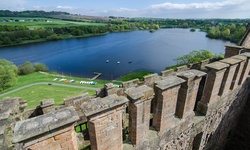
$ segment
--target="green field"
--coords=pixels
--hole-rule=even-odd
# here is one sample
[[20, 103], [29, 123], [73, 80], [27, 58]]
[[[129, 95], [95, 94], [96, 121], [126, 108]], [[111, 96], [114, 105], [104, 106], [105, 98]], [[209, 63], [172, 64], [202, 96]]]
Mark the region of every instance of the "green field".
[[[53, 83], [63, 84], [67, 85], [78, 86], [96, 88], [103, 88], [104, 84], [108, 83], [110, 81], [102, 80], [96, 80], [94, 81], [98, 83], [96, 85], [82, 84], [78, 83], [81, 81], [91, 81], [87, 78], [83, 78], [73, 77], [68, 76], [58, 77], [61, 75], [55, 74], [43, 74], [36, 72], [31, 74], [18, 77], [18, 81], [13, 86], [8, 88], [3, 91], [0, 92], [0, 94], [2, 94], [22, 87], [26, 85], [29, 85], [34, 83], [45, 82], [51, 83], [53, 85], [36, 85], [25, 88], [3, 96], [0, 96], [0, 100], [7, 97], [20, 97], [27, 101], [28, 105], [28, 109], [29, 108], [39, 105], [40, 101], [46, 99], [50, 98], [54, 98], [55, 100], [55, 104], [58, 105], [63, 103], [63, 99], [65, 98], [74, 96], [88, 92], [90, 96], [95, 94], [95, 90], [89, 90], [80, 88], [68, 87], [63, 87], [54, 85]], [[73, 80], [77, 81], [73, 83], [60, 82], [59, 80], [63, 78], [69, 80]], [[58, 80], [54, 81], [55, 78], [58, 78]]]
[[7, 95], [0, 97], [0, 99], [6, 98], [8, 97], [12, 98], [13, 97], [20, 97], [24, 100], [26, 100], [28, 105], [27, 106], [26, 108], [32, 108], [36, 106], [39, 106], [41, 100], [53, 98], [55, 101], [55, 105], [59, 105], [64, 103], [63, 99], [66, 98], [72, 97], [78, 95], [88, 92], [90, 96], [95, 94], [95, 91], [93, 90], [88, 90], [76, 88], [66, 87], [54, 86], [53, 84], [52, 86], [48, 85], [36, 85], [34, 86], [28, 87], [26, 88]]
[[[55, 27], [59, 28], [66, 27], [77, 26], [81, 25], [90, 26], [102, 26], [106, 24], [102, 23], [93, 23], [88, 21], [84, 22], [67, 21], [63, 20], [56, 19], [44, 18], [32, 18], [14, 17], [0, 17], [0, 25], [4, 25], [19, 26], [25, 26], [29, 28], [30, 29], [44, 28], [49, 27]], [[25, 20], [25, 22], [1, 22], [4, 20]]]
[[81, 81], [89, 81], [89, 79], [87, 78], [72, 77], [68, 76], [63, 76], [63, 78], [67, 79], [68, 80], [74, 80], [77, 82], [73, 83], [67, 83], [58, 81], [54, 81], [55, 78], [58, 78], [59, 81], [62, 77], [59, 77], [55, 76], [58, 74], [43, 74], [36, 72], [33, 73], [28, 75], [20, 76], [19, 75], [17, 83], [13, 85], [14, 86], [8, 88], [3, 91], [0, 92], [0, 94], [5, 93], [12, 90], [16, 89], [29, 84], [40, 82], [46, 82], [57, 83], [70, 85], [74, 85], [88, 87], [101, 88], [105, 85], [104, 84], [111, 82], [110, 81], [102, 80], [96, 80], [94, 81], [98, 83], [96, 85], [80, 84], [78, 83]]

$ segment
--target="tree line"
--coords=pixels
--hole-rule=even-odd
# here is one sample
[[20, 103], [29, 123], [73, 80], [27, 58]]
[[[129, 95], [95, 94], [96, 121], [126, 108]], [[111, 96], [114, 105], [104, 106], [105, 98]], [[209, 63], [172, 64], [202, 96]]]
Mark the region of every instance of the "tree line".
[[32, 64], [32, 63], [28, 61], [18, 66], [17, 66], [12, 62], [5, 59], [0, 59], [0, 91], [1, 91], [9, 87], [10, 87], [15, 84], [18, 79], [18, 75], [26, 75], [32, 73], [36, 71], [37, 72], [41, 71], [46, 72], [48, 72], [49, 68], [44, 64], [42, 63], [38, 63]]
[[51, 27], [36, 29], [31, 30], [29, 29], [25, 26], [10, 26], [6, 25], [4, 26], [0, 26], [0, 45], [4, 46], [20, 44], [24, 41], [33, 40], [42, 40], [46, 41], [55, 40], [59, 40], [65, 38], [65, 36], [69, 36], [67, 37], [73, 36], [80, 37], [90, 35], [97, 35], [104, 34], [110, 32], [119, 32], [133, 30], [139, 29], [142, 30], [156, 29], [155, 30], [159, 29], [159, 25], [155, 24], [147, 24], [149, 25], [141, 24], [133, 24], [125, 22], [120, 23], [122, 24], [116, 24], [110, 23], [104, 26], [83, 26], [61, 27], [57, 27], [51, 28]]
[[55, 15], [60, 15], [64, 14], [65, 15], [69, 15], [70, 13], [58, 11], [49, 11], [51, 12], [41, 11], [32, 10], [22, 11], [16, 11], [4, 10], [0, 10], [0, 17], [49, 17]]
[[223, 24], [219, 24], [210, 28], [207, 35], [206, 36], [210, 38], [219, 39], [229, 40], [230, 41], [236, 43], [240, 42], [241, 38], [242, 38], [246, 31], [246, 26], [238, 24], [237, 25], [233, 24], [221, 25]]

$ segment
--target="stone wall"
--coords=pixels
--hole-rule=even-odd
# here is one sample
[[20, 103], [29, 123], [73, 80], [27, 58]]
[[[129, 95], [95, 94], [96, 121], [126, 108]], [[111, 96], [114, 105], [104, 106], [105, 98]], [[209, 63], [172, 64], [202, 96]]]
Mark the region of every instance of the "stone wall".
[[121, 97], [116, 95], [110, 95], [104, 98], [98, 98], [92, 99], [83, 103], [81, 107], [88, 120], [88, 127], [91, 146], [91, 150], [116, 150], [123, 149], [122, 136], [123, 118], [123, 114], [125, 110], [125, 105], [124, 104], [128, 101], [125, 97]]
[[13, 99], [8, 98], [1, 101], [0, 102], [0, 149], [13, 149], [13, 146], [12, 141], [14, 125], [15, 125], [16, 121], [18, 121], [22, 119], [22, 115], [21, 115], [26, 105], [25, 101], [24, 101], [20, 98], [11, 98]]
[[[249, 63], [250, 53], [244, 53], [238, 55], [208, 64], [203, 69], [205, 72], [193, 69], [175, 72], [170, 75], [159, 76], [155, 74], [145, 77], [146, 81], [139, 83], [137, 79], [123, 83], [124, 88], [116, 87], [111, 84], [106, 84], [104, 88], [107, 96], [102, 98], [98, 97], [94, 98], [90, 98], [86, 93], [72, 98], [65, 99], [65, 106], [59, 109], [55, 109], [53, 105], [53, 100], [43, 100], [40, 107], [44, 114], [39, 116], [24, 120], [16, 123], [13, 141], [16, 145], [16, 149], [36, 149], [40, 147], [44, 149], [77, 149], [77, 143], [74, 126], [83, 123], [87, 123], [87, 125], [91, 149], [95, 150], [114, 149], [134, 150], [141, 149], [149, 149], [153, 150], [158, 149], [170, 150], [175, 149], [223, 149], [226, 142], [225, 137], [229, 137], [236, 124], [249, 92], [249, 80], [247, 80], [250, 67]], [[127, 128], [129, 132], [123, 132]], [[123, 137], [127, 137], [123, 142]]]
[[15, 149], [18, 150], [28, 149], [33, 150], [44, 149], [42, 150], [59, 149], [63, 149], [78, 150], [78, 146], [74, 128], [74, 124], [79, 118], [76, 112], [72, 106], [57, 111], [45, 114], [40, 116], [25, 120], [17, 122], [15, 126], [13, 139], [13, 143], [15, 143]]
[[[58, 108], [54, 108], [52, 99], [42, 101], [40, 107], [43, 114], [29, 119], [21, 120], [25, 118], [15, 116], [14, 118], [23, 121], [18, 121], [15, 125], [13, 140], [15, 144], [15, 149], [78, 149], [78, 144], [74, 127], [79, 124], [86, 123], [91, 147], [92, 150], [105, 150], [109, 149], [118, 150], [171, 150], [175, 149], [182, 150], [219, 150], [224, 148], [227, 141], [234, 135], [234, 131], [244, 107], [249, 98], [250, 86], [250, 78], [249, 74], [250, 66], [250, 49], [242, 46], [226, 46], [226, 58], [218, 61], [208, 60], [187, 66], [178, 67], [177, 71], [171, 70], [162, 71], [161, 76], [155, 74], [144, 77], [144, 81], [134, 80], [123, 82], [122, 87], [117, 87], [112, 84], [106, 84], [102, 91], [101, 97], [92, 98], [85, 94], [73, 97], [65, 100], [65, 105]], [[4, 130], [6, 127], [6, 115], [21, 113], [13, 111], [17, 104], [19, 112], [23, 110], [23, 102], [15, 100], [13, 100], [13, 106], [9, 103], [1, 104], [1, 108], [5, 105], [11, 106], [11, 109], [0, 109], [1, 113], [0, 117], [0, 142], [5, 143]]]

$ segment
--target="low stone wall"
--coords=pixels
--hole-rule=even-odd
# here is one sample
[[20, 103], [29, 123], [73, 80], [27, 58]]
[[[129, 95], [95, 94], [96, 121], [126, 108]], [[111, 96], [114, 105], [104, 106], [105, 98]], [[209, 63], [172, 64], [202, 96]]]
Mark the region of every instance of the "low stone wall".
[[74, 124], [79, 118], [76, 112], [72, 106], [57, 111], [36, 117], [22, 121], [16, 123], [14, 131], [13, 142], [16, 143], [15, 148], [17, 150], [28, 149], [32, 150], [41, 149], [67, 149], [78, 150], [78, 146], [74, 129]]

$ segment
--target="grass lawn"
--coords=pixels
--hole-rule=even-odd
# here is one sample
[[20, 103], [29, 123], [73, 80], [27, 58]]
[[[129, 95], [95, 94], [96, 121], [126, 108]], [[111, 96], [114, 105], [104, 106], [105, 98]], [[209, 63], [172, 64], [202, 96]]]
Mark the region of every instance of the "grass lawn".
[[53, 98], [55, 101], [55, 105], [58, 105], [63, 104], [63, 99], [66, 98], [72, 97], [78, 95], [88, 92], [90, 96], [95, 94], [95, 91], [91, 90], [82, 89], [76, 88], [67, 87], [63, 87], [52, 85], [35, 85], [10, 94], [0, 97], [0, 99], [2, 99], [6, 97], [20, 97], [25, 100], [27, 101], [28, 105], [26, 108], [31, 108], [39, 105], [41, 100]]
[[[77, 126], [76, 128], [75, 126], [75, 130], [78, 134], [80, 131], [80, 126]], [[82, 125], [82, 129], [83, 131], [86, 130], [86, 124], [82, 124], [81, 127]]]
[[110, 81], [102, 80], [96, 80], [94, 81], [98, 83], [95, 85], [81, 84], [78, 82], [83, 81], [89, 81], [89, 79], [87, 78], [83, 78], [75, 77], [65, 76], [64, 78], [68, 80], [72, 80], [72, 79], [76, 81], [75, 83], [67, 83], [58, 81], [54, 81], [55, 77], [56, 78], [62, 79], [59, 77], [52, 76], [56, 74], [47, 74], [47, 75], [36, 72], [33, 73], [28, 75], [20, 76], [19, 75], [17, 83], [13, 85], [14, 86], [8, 88], [3, 91], [0, 92], [0, 94], [13, 90], [26, 85], [39, 82], [46, 82], [57, 83], [70, 85], [74, 85], [88, 87], [101, 88], [105, 85], [104, 84], [111, 82]]
[[[4, 25], [19, 26], [26, 26], [30, 29], [44, 28], [47, 27], [56, 27], [58, 28], [63, 27], [78, 26], [82, 25], [89, 26], [102, 26], [106, 24], [102, 23], [99, 23], [83, 22], [67, 21], [58, 19], [44, 18], [33, 18], [15, 17], [0, 17], [0, 20], [8, 19], [7, 20], [11, 19], [18, 20], [32, 20], [36, 19], [38, 21], [32, 21], [34, 22], [29, 21], [21, 22], [0, 22], [0, 25]], [[51, 22], [46, 22], [48, 20]]]

